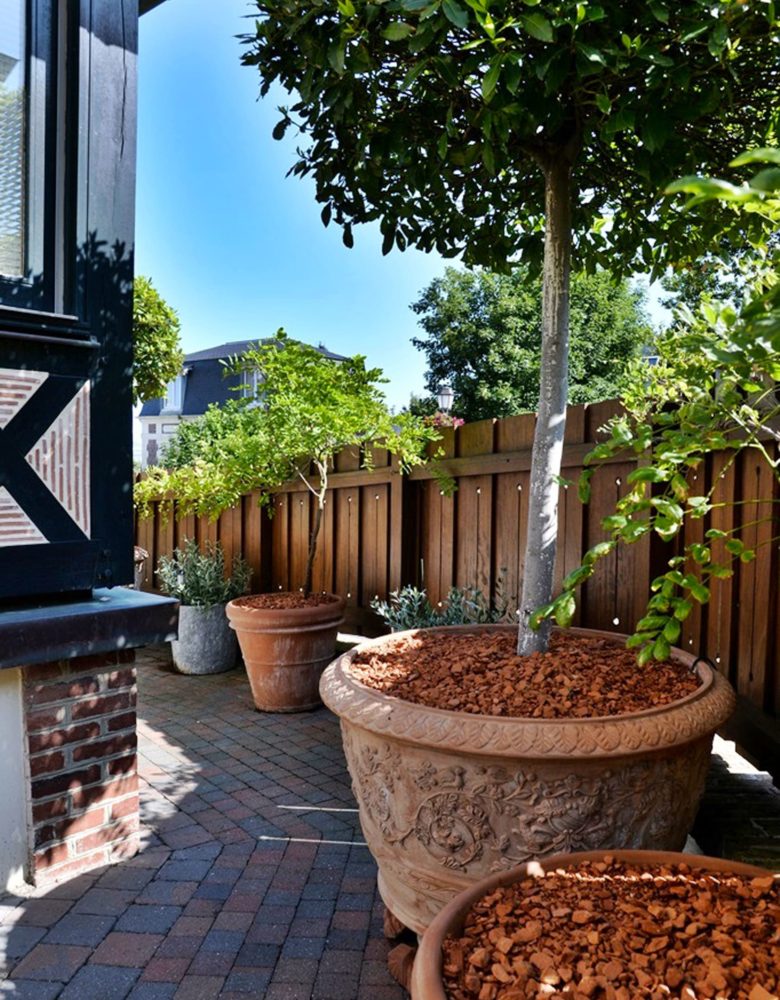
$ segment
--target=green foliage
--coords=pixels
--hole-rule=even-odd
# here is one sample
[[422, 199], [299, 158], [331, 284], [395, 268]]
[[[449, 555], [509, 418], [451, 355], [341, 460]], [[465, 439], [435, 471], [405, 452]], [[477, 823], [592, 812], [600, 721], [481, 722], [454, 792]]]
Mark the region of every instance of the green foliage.
[[412, 629], [467, 624], [481, 624], [512, 621], [513, 616], [499, 582], [495, 604], [491, 604], [479, 589], [472, 587], [452, 587], [445, 600], [437, 609], [429, 601], [425, 590], [408, 585], [390, 593], [388, 601], [373, 599], [369, 605], [385, 622], [392, 632], [397, 632]]
[[[575, 610], [574, 590], [592, 574], [598, 561], [622, 543], [631, 543], [653, 531], [664, 542], [680, 536], [687, 521], [705, 519], [718, 505], [715, 483], [706, 495], [693, 490], [691, 471], [701, 467], [706, 456], [718, 450], [729, 455], [723, 473], [746, 448], [756, 452], [780, 482], [778, 419], [780, 415], [780, 250], [780, 149], [763, 149], [738, 157], [734, 166], [762, 162], [777, 165], [763, 169], [742, 185], [705, 178], [687, 178], [670, 186], [670, 192], [690, 193], [689, 209], [717, 197], [739, 213], [759, 214], [775, 231], [768, 241], [754, 250], [751, 266], [757, 277], [745, 291], [740, 308], [705, 299], [696, 315], [683, 306], [676, 327], [658, 337], [656, 366], [636, 365], [624, 400], [627, 412], [607, 425], [610, 436], [590, 453], [580, 484], [580, 496], [587, 502], [590, 478], [601, 463], [623, 453], [639, 461], [638, 468], [627, 477], [627, 488], [612, 514], [601, 523], [609, 538], [590, 550], [579, 567], [564, 582], [562, 594], [536, 613], [536, 621], [552, 616], [565, 626]], [[682, 554], [670, 560], [669, 570], [654, 580], [646, 614], [638, 623], [629, 645], [638, 649], [639, 663], [665, 658], [696, 603], [708, 603], [713, 580], [730, 577], [737, 563], [751, 561], [756, 555], [739, 536], [739, 527], [727, 532], [711, 527], [703, 533], [706, 541], [686, 544]]]
[[[660, 274], [666, 259], [700, 256], [722, 226], [713, 205], [696, 222], [658, 213], [662, 187], [681, 172], [724, 170], [736, 152], [772, 136], [778, 108], [776, 5], [735, 0], [692, 0], [686, 3], [567, 0], [514, 3], [483, 0], [394, 0], [385, 4], [356, 0], [337, 4], [299, 0], [255, 0], [259, 14], [254, 32], [245, 36], [244, 63], [259, 68], [262, 95], [276, 82], [294, 96], [273, 133], [280, 139], [290, 127], [301, 137], [293, 174], [312, 176], [326, 226], [332, 219], [343, 228], [344, 243], [352, 245], [354, 224], [379, 220], [386, 251], [411, 245], [500, 270], [518, 256], [534, 265], [542, 260], [544, 164], [563, 154], [575, 162], [574, 181], [583, 196], [574, 198], [575, 255], [581, 266], [636, 270], [638, 261]], [[739, 225], [750, 232], [756, 220], [743, 217]]]
[[152, 502], [162, 499], [169, 509], [175, 500], [178, 516], [192, 513], [216, 518], [221, 512], [235, 506], [246, 492], [259, 491], [261, 503], [268, 503], [272, 492], [291, 480], [300, 480], [316, 498], [318, 511], [313, 527], [304, 589], [308, 590], [321, 512], [328, 487], [333, 455], [346, 447], [360, 447], [364, 466], [371, 467], [371, 447], [386, 448], [396, 456], [402, 473], [426, 460], [426, 447], [440, 438], [438, 431], [410, 414], [392, 415], [379, 386], [383, 380], [379, 369], [367, 369], [361, 355], [338, 362], [323, 355], [318, 349], [289, 339], [281, 329], [274, 340], [257, 346], [228, 364], [228, 371], [262, 373], [256, 397], [239, 399], [221, 411], [215, 407], [180, 435], [169, 456], [176, 467], [147, 469], [147, 476], [136, 485], [135, 498], [141, 517], [150, 515]]
[[154, 287], [150, 279], [142, 276], [136, 276], [134, 283], [133, 312], [133, 397], [134, 403], [147, 401], [164, 395], [168, 383], [181, 372], [183, 357], [180, 345], [180, 323], [177, 313], [167, 304]]
[[230, 575], [226, 578], [224, 555], [221, 545], [206, 544], [205, 551], [201, 551], [195, 539], [187, 539], [182, 548], [175, 549], [172, 558], [161, 556], [157, 570], [163, 592], [177, 599], [184, 605], [208, 608], [215, 605], [224, 604], [247, 592], [252, 570], [240, 556], [234, 556]]
[[[451, 385], [455, 393], [453, 412], [469, 421], [504, 416], [536, 409], [539, 393], [541, 342], [541, 279], [520, 266], [511, 276], [482, 271], [465, 271], [447, 267], [443, 277], [435, 279], [412, 306], [426, 335], [412, 341], [427, 357], [426, 388], [434, 394], [442, 383]], [[570, 297], [570, 355], [569, 402], [578, 403], [614, 398], [621, 390], [627, 363], [651, 340], [652, 332], [644, 311], [643, 291], [632, 289], [627, 280], [614, 281], [606, 271], [591, 274], [579, 273], [573, 276]]]

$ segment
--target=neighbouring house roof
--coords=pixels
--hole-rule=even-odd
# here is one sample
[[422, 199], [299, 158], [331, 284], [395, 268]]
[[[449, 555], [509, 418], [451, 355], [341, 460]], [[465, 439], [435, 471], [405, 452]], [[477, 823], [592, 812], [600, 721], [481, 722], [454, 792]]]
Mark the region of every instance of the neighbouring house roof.
[[139, 13], [142, 15], [148, 12], [157, 6], [164, 2], [164, 0], [139, 0]]
[[[183, 416], [197, 416], [203, 414], [211, 403], [223, 404], [237, 395], [235, 389], [245, 381], [241, 375], [226, 375], [222, 361], [230, 357], [243, 354], [251, 345], [272, 342], [273, 338], [230, 342], [185, 355], [184, 364], [185, 375], [181, 410], [174, 411]], [[158, 417], [165, 414], [163, 407], [164, 400], [160, 398], [145, 403], [140, 413], [140, 417]], [[333, 353], [320, 345], [317, 349], [326, 357], [336, 360], [344, 360], [344, 356]], [[173, 411], [167, 411], [173, 416]]]

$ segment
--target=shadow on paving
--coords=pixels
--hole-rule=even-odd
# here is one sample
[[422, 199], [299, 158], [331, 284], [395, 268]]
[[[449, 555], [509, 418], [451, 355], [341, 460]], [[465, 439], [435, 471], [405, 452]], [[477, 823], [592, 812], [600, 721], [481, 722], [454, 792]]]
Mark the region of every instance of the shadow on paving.
[[343, 758], [337, 720], [325, 709], [291, 716], [256, 713], [243, 669], [213, 677], [192, 678], [176, 675], [170, 665], [166, 646], [138, 652], [139, 774], [141, 778], [142, 847], [138, 857], [73, 879], [47, 891], [0, 898], [0, 997], [18, 1000], [194, 1000], [263, 998], [278, 1000], [399, 1000], [406, 995], [388, 975], [375, 866], [364, 844]]

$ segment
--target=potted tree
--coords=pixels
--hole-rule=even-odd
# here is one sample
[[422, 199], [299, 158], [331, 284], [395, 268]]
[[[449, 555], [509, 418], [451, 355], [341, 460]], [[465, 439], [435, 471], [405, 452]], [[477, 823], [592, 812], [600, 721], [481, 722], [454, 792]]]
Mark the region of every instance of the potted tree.
[[[550, 636], [550, 617], [534, 613], [551, 603], [557, 528], [557, 501], [567, 396], [568, 287], [571, 267], [635, 268], [639, 259], [658, 273], [668, 261], [699, 254], [723, 226], [717, 210], [688, 219], [659, 212], [661, 190], [679, 171], [724, 167], [738, 151], [769, 134], [778, 102], [772, 53], [775, 14], [727, 0], [709, 6], [613, 2], [497, 4], [405, 0], [383, 5], [354, 0], [334, 7], [256, 0], [260, 14], [243, 59], [260, 70], [263, 94], [276, 82], [296, 95], [274, 131], [279, 139], [291, 125], [303, 136], [292, 172], [313, 177], [325, 224], [334, 218], [351, 247], [354, 224], [379, 219], [386, 251], [413, 245], [500, 270], [520, 259], [543, 267], [541, 384], [531, 471], [526, 558], [515, 660], [510, 647], [481, 667], [511, 691], [542, 671], [531, 656], [544, 655]], [[359, 799], [363, 828], [379, 864], [381, 896], [402, 922], [419, 932], [454, 891], [486, 871], [564, 846], [680, 846], [706, 771], [711, 734], [730, 712], [733, 697], [722, 679], [698, 662], [699, 687], [682, 697], [671, 683], [669, 711], [653, 703], [661, 687], [661, 671], [654, 672], [639, 711], [607, 717], [509, 719], [493, 693], [482, 703], [465, 693], [464, 663], [489, 645], [485, 634], [459, 653], [440, 632], [404, 638], [426, 686], [438, 667], [450, 681], [440, 705], [428, 709], [367, 686], [382, 671], [376, 648], [342, 658], [323, 677], [323, 700], [341, 716], [347, 757]], [[613, 660], [619, 645], [603, 635], [582, 638], [602, 645], [602, 659]], [[570, 670], [562, 660], [558, 686], [572, 692]], [[355, 676], [355, 658], [364, 657], [362, 681]], [[466, 697], [471, 714], [453, 711]], [[759, 229], [761, 220], [746, 217], [747, 229]], [[679, 655], [683, 673], [695, 663]]]
[[370, 465], [372, 447], [386, 448], [398, 457], [401, 470], [423, 461], [426, 446], [440, 437], [437, 431], [410, 414], [391, 415], [380, 389], [381, 371], [366, 368], [362, 356], [335, 361], [314, 348], [290, 339], [280, 329], [275, 338], [232, 360], [229, 369], [244, 373], [257, 372], [255, 393], [222, 410], [212, 409], [203, 421], [186, 429], [186, 460], [176, 469], [154, 469], [136, 486], [136, 501], [143, 516], [153, 500], [167, 496], [169, 508], [175, 501], [177, 514], [195, 513], [215, 516], [238, 503], [243, 494], [258, 489], [261, 503], [269, 506], [273, 491], [292, 479], [303, 483], [315, 499], [306, 565], [297, 592], [260, 594], [235, 599], [227, 605], [227, 615], [238, 636], [257, 709], [269, 711], [302, 711], [319, 705], [318, 684], [323, 668], [333, 659], [338, 628], [346, 605], [343, 596], [312, 592], [312, 573], [334, 454], [346, 447], [361, 447], [363, 464]]
[[180, 601], [178, 638], [172, 641], [172, 655], [174, 664], [179, 673], [199, 675], [220, 673], [235, 667], [237, 652], [235, 634], [230, 628], [225, 613], [225, 604], [247, 591], [251, 574], [248, 564], [238, 556], [234, 558], [230, 574], [226, 577], [224, 555], [221, 545], [207, 543], [203, 552], [194, 539], [187, 539], [181, 548], [176, 548], [171, 558], [162, 556], [156, 569], [162, 591]]

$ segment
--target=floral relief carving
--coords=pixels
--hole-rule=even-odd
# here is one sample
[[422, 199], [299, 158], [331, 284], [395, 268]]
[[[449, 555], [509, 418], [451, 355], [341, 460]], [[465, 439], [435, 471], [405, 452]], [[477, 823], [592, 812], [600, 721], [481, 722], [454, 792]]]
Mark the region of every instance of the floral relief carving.
[[549, 776], [522, 767], [437, 765], [427, 758], [404, 768], [399, 751], [388, 742], [354, 741], [348, 733], [345, 742], [349, 767], [364, 821], [380, 830], [383, 839], [436, 867], [477, 874], [511, 867], [534, 857], [597, 848], [679, 847], [690, 825], [704, 779], [709, 753], [709, 741], [702, 741], [691, 755], [677, 755], [627, 763], [618, 761], [609, 769]]

